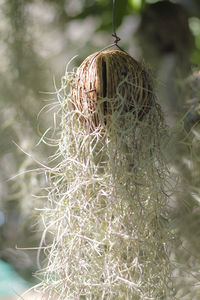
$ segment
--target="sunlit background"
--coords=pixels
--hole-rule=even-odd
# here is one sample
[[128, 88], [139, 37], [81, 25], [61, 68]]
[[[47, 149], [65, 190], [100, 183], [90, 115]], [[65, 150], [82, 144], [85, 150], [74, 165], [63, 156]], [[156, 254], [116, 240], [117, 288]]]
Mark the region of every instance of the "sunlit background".
[[[40, 142], [42, 135], [52, 126], [55, 96], [54, 92], [64, 74], [67, 63], [75, 56], [71, 64], [71, 68], [79, 65], [88, 55], [105, 47], [113, 42], [112, 33], [112, 0], [0, 0], [0, 72], [1, 76], [0, 85], [0, 135], [0, 267], [0, 299], [16, 299], [17, 295], [38, 281], [32, 275], [38, 268], [36, 256], [41, 237], [41, 231], [36, 219], [38, 208], [45, 207], [45, 201], [42, 197], [45, 181], [42, 172], [29, 171], [41, 167], [38, 163], [48, 164], [48, 157], [56, 150]], [[156, 83], [158, 98], [163, 108], [169, 127], [178, 120], [194, 102], [188, 100], [198, 97], [190, 94], [190, 88], [194, 92], [193, 83], [198, 86], [199, 76], [194, 77], [200, 63], [200, 0], [163, 1], [143, 0], [117, 0], [115, 22], [117, 33], [121, 39], [120, 46], [136, 59], [143, 61], [147, 68], [150, 68]], [[185, 239], [190, 235], [190, 247], [195, 254], [200, 250], [198, 244], [200, 233], [196, 228], [200, 226], [199, 195], [200, 182], [196, 179], [195, 184], [196, 193], [188, 194], [184, 201], [185, 205], [180, 214], [175, 210], [176, 219], [182, 224], [191, 225], [192, 231], [187, 234], [184, 228]], [[186, 182], [190, 184], [200, 175], [197, 170], [192, 168], [187, 157], [187, 165], [176, 163]], [[195, 108], [188, 116], [188, 127], [193, 126], [198, 119], [198, 112]], [[178, 156], [184, 155], [188, 151], [184, 148], [178, 149]], [[196, 263], [198, 269], [200, 261], [199, 256]], [[52, 131], [46, 133], [50, 139]]]

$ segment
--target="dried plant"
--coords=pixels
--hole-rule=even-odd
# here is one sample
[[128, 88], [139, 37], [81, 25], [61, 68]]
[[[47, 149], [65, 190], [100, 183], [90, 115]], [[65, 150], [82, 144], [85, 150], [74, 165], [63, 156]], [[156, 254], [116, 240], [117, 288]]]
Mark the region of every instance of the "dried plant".
[[[49, 299], [145, 299], [173, 299], [171, 275], [171, 266], [168, 253], [168, 243], [171, 238], [168, 222], [168, 192], [171, 188], [169, 174], [163, 154], [163, 150], [168, 140], [168, 130], [164, 122], [162, 113], [153, 91], [152, 83], [146, 81], [147, 75], [140, 64], [119, 51], [115, 54], [121, 56], [119, 76], [114, 84], [110, 76], [116, 77], [115, 70], [118, 66], [113, 63], [112, 57], [107, 58], [105, 52], [96, 57], [90, 56], [75, 73], [67, 72], [57, 93], [59, 105], [58, 116], [60, 124], [58, 130], [59, 138], [57, 151], [53, 159], [60, 162], [54, 167], [46, 170], [49, 184], [48, 190], [48, 201], [41, 213], [44, 226], [44, 230], [41, 247], [45, 246], [45, 236], [51, 236], [52, 244], [47, 244], [44, 251], [47, 259], [46, 266], [36, 275], [42, 278], [41, 286], [44, 292], [48, 292]], [[98, 84], [102, 84], [100, 90], [106, 92], [93, 97], [94, 91], [88, 94], [88, 77], [93, 79], [96, 75], [97, 79], [91, 89], [95, 89], [98, 94]], [[85, 72], [85, 65], [88, 72], [95, 72], [94, 76]], [[127, 76], [120, 78], [125, 69]], [[148, 111], [144, 107], [148, 102]], [[104, 78], [97, 77], [100, 73]], [[87, 105], [87, 109], [82, 108]]]

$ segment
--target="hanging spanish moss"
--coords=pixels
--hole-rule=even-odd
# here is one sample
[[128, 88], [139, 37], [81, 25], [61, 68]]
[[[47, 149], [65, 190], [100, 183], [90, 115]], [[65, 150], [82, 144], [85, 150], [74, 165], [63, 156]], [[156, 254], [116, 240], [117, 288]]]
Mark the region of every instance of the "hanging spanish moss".
[[46, 267], [37, 274], [42, 277], [41, 286], [44, 292], [48, 292], [50, 299], [168, 299], [173, 300], [171, 280], [171, 267], [168, 256], [168, 243], [172, 236], [167, 226], [168, 208], [169, 173], [162, 153], [168, 138], [168, 131], [160, 107], [156, 101], [152, 81], [142, 65], [127, 54], [117, 50], [111, 50], [91, 55], [85, 60], [75, 73], [67, 72], [57, 93], [59, 106], [58, 116], [60, 121], [59, 128], [59, 146], [54, 158], [60, 161], [55, 167], [46, 171], [49, 182], [47, 207], [41, 212], [44, 225], [43, 246], [46, 234], [52, 236], [52, 245], [46, 245]]
[[176, 204], [172, 212], [174, 221], [174, 226], [177, 233], [176, 245], [175, 245], [173, 258], [176, 262], [175, 278], [174, 283], [177, 292], [176, 297], [179, 299], [200, 299], [200, 293], [199, 285], [200, 277], [200, 255], [200, 245], [199, 241], [200, 235], [200, 211], [199, 207], [200, 203], [200, 161], [199, 157], [200, 141], [200, 84], [200, 70], [192, 72], [194, 73], [183, 82], [182, 90], [180, 88], [182, 99], [185, 103], [184, 107], [185, 111], [185, 118], [183, 118], [183, 125], [176, 132], [179, 142], [174, 145], [173, 154], [173, 162], [174, 168], [179, 175], [180, 181], [180, 188], [176, 190]]

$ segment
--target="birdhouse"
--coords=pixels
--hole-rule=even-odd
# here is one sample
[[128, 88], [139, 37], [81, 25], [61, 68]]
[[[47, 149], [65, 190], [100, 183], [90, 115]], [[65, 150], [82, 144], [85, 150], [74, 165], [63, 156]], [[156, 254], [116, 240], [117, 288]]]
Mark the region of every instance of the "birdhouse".
[[149, 76], [140, 63], [125, 52], [118, 50], [107, 50], [99, 53], [95, 53], [86, 58], [80, 66], [77, 71], [75, 84], [72, 92], [74, 104], [80, 113], [79, 118], [84, 122], [89, 122], [90, 130], [94, 130], [101, 125], [109, 125], [110, 115], [116, 110], [120, 110], [122, 114], [128, 112], [132, 112], [140, 121], [150, 109], [154, 100], [154, 96], [152, 88], [152, 84]]

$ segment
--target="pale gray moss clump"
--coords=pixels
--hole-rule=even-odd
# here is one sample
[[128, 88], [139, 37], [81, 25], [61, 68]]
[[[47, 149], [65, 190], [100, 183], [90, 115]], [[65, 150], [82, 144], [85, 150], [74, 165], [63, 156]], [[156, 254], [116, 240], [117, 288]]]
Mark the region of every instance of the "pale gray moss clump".
[[[46, 234], [52, 236], [52, 243], [46, 247], [45, 251], [47, 259], [46, 267], [38, 275], [42, 275], [41, 288], [49, 294], [49, 299], [144, 299], [173, 299], [171, 292], [171, 267], [168, 256], [168, 245], [171, 235], [168, 229], [167, 215], [169, 175], [162, 152], [167, 139], [167, 129], [164, 123], [160, 107], [154, 102], [148, 113], [141, 119], [132, 111], [123, 111], [123, 97], [118, 93], [115, 99], [102, 99], [108, 103], [111, 111], [109, 127], [99, 125], [95, 130], [91, 131], [87, 126], [87, 122], [83, 123], [77, 115], [84, 114], [77, 109], [71, 94], [67, 89], [69, 85], [73, 87], [75, 75], [68, 73], [62, 81], [62, 87], [58, 93], [60, 125], [58, 129], [60, 133], [59, 145], [55, 157], [59, 162], [55, 167], [46, 171], [49, 180], [48, 197], [48, 202], [41, 214], [45, 227], [43, 239]], [[97, 112], [104, 119], [97, 104]], [[93, 117], [84, 115], [84, 120]]]

